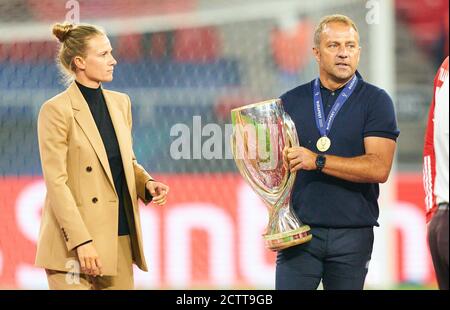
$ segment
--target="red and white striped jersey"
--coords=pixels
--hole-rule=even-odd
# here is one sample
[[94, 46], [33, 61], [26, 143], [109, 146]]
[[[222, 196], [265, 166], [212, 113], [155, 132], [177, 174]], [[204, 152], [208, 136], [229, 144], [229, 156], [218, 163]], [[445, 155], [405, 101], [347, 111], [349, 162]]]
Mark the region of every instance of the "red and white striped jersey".
[[449, 201], [449, 83], [449, 70], [448, 65], [449, 57], [447, 57], [439, 69], [434, 80], [434, 93], [429, 112], [427, 128], [426, 129], [423, 158], [423, 181], [425, 193], [426, 217], [428, 223], [437, 208], [437, 204]]

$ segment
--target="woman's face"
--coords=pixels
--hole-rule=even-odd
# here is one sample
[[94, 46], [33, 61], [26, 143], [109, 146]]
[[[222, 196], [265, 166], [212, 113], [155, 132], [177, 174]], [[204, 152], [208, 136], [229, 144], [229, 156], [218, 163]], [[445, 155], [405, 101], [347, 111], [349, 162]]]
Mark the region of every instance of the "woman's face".
[[86, 53], [86, 57], [82, 59], [81, 64], [76, 63], [78, 67], [83, 74], [86, 80], [97, 83], [104, 82], [109, 82], [113, 80], [113, 73], [114, 67], [117, 63], [117, 62], [112, 55], [112, 48], [109, 40], [106, 35], [98, 35], [88, 40], [88, 47]]

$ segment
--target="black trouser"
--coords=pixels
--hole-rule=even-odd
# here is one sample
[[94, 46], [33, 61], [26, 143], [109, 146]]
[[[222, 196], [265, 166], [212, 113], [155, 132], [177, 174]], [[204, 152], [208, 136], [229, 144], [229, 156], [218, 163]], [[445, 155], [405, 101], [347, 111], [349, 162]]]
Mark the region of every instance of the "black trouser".
[[312, 228], [311, 230], [313, 237], [311, 241], [278, 252], [276, 268], [276, 289], [286, 290], [290, 289], [301, 290], [311, 290], [317, 288], [322, 279], [324, 289], [329, 290], [363, 290], [365, 278], [368, 270], [368, 264], [370, 260], [374, 241], [373, 227], [366, 227], [364, 228], [341, 228], [337, 229], [329, 228]]
[[449, 216], [448, 203], [446, 204], [441, 204], [431, 220], [431, 221], [428, 227], [428, 238], [430, 250], [435, 271], [439, 287], [442, 290], [449, 290]]

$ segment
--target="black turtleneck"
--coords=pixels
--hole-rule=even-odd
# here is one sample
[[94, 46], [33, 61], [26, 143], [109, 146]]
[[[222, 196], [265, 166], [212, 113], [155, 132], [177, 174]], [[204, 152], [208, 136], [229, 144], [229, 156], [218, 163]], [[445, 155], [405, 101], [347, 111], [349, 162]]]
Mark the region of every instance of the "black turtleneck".
[[101, 137], [106, 151], [112, 175], [115, 188], [118, 195], [119, 201], [118, 235], [128, 235], [130, 230], [128, 224], [124, 204], [124, 194], [128, 192], [128, 189], [126, 183], [122, 160], [118, 142], [110, 115], [100, 86], [96, 89], [87, 87], [77, 82], [76, 83], [88, 105]]

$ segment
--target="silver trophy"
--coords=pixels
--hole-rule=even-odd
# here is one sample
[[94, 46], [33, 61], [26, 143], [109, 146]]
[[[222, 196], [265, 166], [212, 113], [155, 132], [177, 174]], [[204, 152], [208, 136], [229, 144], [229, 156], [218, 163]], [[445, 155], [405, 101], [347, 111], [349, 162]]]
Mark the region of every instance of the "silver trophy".
[[231, 113], [233, 132], [231, 138], [231, 147], [234, 159], [240, 173], [246, 181], [265, 203], [269, 210], [269, 222], [264, 236], [266, 247], [271, 250], [276, 251], [309, 241], [312, 237], [309, 226], [303, 224], [293, 212], [290, 200], [292, 189], [295, 180], [296, 172], [292, 173], [283, 163], [283, 152], [286, 147], [299, 145], [298, 137], [294, 123], [284, 109], [280, 99], [273, 99], [233, 109]]

